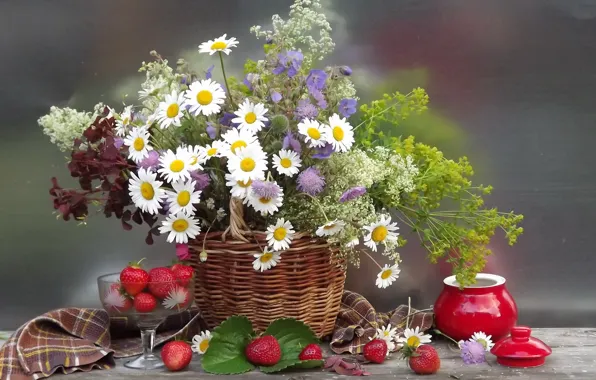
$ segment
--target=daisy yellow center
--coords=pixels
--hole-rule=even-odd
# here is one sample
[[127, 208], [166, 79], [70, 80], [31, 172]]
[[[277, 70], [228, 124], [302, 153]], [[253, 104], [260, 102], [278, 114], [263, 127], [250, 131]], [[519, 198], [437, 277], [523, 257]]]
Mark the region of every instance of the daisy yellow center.
[[231, 145], [231, 149], [232, 153], [235, 153], [236, 149], [240, 148], [245, 147], [247, 146], [246, 142], [241, 140], [238, 140]]
[[260, 261], [263, 263], [266, 263], [272, 259], [273, 254], [268, 252], [269, 253], [265, 253], [260, 257]]
[[145, 143], [143, 139], [140, 137], [138, 137], [134, 140], [133, 145], [133, 146], [136, 151], [140, 151], [145, 147]]
[[260, 203], [267, 204], [271, 201], [271, 198], [264, 197], [260, 197], [259, 200]]
[[198, 159], [198, 157], [196, 156], [191, 156], [191, 160], [190, 165], [195, 165], [197, 163]]
[[307, 132], [308, 136], [313, 139], [315, 140], [319, 140], [321, 136], [321, 134], [319, 130], [313, 127], [312, 127], [307, 130]]
[[482, 345], [486, 350], [487, 346], [487, 341], [483, 339], [479, 338], [481, 339], [476, 339], [476, 341]]
[[288, 158], [284, 158], [280, 160], [280, 165], [285, 168], [287, 168], [291, 167], [292, 163], [292, 161]]
[[387, 236], [388, 232], [387, 228], [384, 226], [377, 226], [372, 232], [372, 240], [377, 243], [385, 240], [386, 236]]
[[176, 159], [177, 160], [173, 160], [170, 165], [170, 170], [173, 172], [177, 172], [175, 173], [182, 171], [184, 168], [184, 163], [182, 160]]
[[389, 331], [384, 331], [383, 334], [386, 338], [387, 337], [390, 335]]
[[245, 172], [250, 172], [254, 170], [256, 165], [255, 161], [251, 158], [247, 158], [249, 157], [242, 159], [240, 163], [240, 168]]
[[221, 41], [216, 41], [218, 42], [214, 42], [211, 46], [211, 49], [214, 50], [222, 50], [226, 48], [227, 46], [227, 44], [225, 42]]
[[249, 124], [251, 124], [255, 122], [257, 118], [256, 114], [254, 112], [250, 112], [245, 115], [245, 121]]
[[207, 154], [208, 156], [212, 156], [216, 154], [217, 152], [217, 148], [211, 148], [207, 150]]
[[336, 141], [342, 141], [344, 138], [344, 132], [342, 128], [338, 126], [337, 126], [333, 128], [333, 136]]
[[386, 270], [384, 270], [381, 274], [381, 279], [385, 280], [389, 278], [392, 274], [392, 270], [388, 269]]
[[243, 188], [247, 188], [252, 184], [252, 180], [248, 180], [247, 182], [239, 180], [238, 182], [237, 180], [237, 185]]
[[125, 117], [122, 122], [124, 125], [128, 125], [130, 121], [131, 120], [127, 117]]
[[178, 115], [179, 111], [179, 105], [175, 103], [169, 105], [166, 111], [166, 114], [168, 118], [173, 118]]
[[326, 225], [322, 228], [325, 230], [329, 230], [334, 228], [335, 226], [335, 224], [328, 224], [330, 225]]
[[420, 338], [417, 336], [410, 336], [407, 340], [407, 345], [413, 347], [418, 347], [420, 344]]
[[152, 200], [154, 197], [154, 189], [152, 185], [149, 183], [145, 182], [141, 184], [140, 189], [141, 195], [147, 200]]
[[209, 340], [205, 339], [199, 344], [199, 347], [200, 351], [205, 352], [209, 347]]
[[287, 235], [287, 231], [285, 228], [281, 227], [278, 228], [274, 230], [273, 236], [275, 240], [279, 241], [283, 240], [286, 236]]
[[191, 196], [189, 191], [185, 190], [183, 191], [181, 191], [177, 196], [177, 202], [181, 207], [187, 206], [190, 201]]
[[189, 225], [187, 221], [183, 219], [178, 219], [172, 223], [172, 229], [177, 232], [182, 232], [186, 231]]
[[203, 106], [208, 105], [212, 102], [213, 98], [213, 96], [211, 92], [206, 90], [201, 90], [203, 91], [198, 92], [196, 98], [198, 103]]

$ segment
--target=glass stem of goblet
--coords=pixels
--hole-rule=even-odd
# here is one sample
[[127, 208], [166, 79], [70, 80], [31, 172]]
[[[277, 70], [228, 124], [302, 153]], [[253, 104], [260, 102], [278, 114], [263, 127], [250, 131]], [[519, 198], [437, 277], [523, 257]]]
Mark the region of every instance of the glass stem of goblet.
[[156, 330], [157, 329], [143, 328], [141, 330], [141, 334], [143, 349], [143, 357], [146, 359], [150, 359], [154, 357], [153, 348], [154, 350]]

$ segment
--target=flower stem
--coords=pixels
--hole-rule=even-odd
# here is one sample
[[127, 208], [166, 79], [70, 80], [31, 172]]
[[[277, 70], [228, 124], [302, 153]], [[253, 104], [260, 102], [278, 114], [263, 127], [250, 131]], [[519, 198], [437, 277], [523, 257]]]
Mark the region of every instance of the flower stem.
[[227, 77], [225, 71], [224, 65], [223, 56], [221, 51], [218, 52], [219, 55], [221, 66], [223, 76], [225, 85], [227, 90], [228, 97], [233, 108], [234, 108], [235, 110], [236, 106], [233, 101], [231, 95], [230, 88], [228, 84]]
[[379, 268], [379, 269], [383, 269], [383, 267], [369, 254], [366, 250], [362, 250], [361, 252], [368, 256]]
[[444, 337], [448, 339], [454, 343], [459, 347], [459, 343], [452, 338], [447, 335], [443, 333], [439, 330], [438, 329], [434, 329], [433, 332]]

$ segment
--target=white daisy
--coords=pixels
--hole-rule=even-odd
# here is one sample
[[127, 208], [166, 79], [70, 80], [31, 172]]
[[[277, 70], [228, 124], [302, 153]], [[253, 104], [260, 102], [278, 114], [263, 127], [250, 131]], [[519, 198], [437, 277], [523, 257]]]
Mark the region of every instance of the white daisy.
[[334, 151], [339, 152], [346, 152], [350, 149], [354, 142], [354, 135], [352, 126], [346, 121], [346, 117], [341, 119], [339, 115], [335, 114], [329, 118], [329, 125], [324, 126], [326, 141], [333, 145]]
[[128, 157], [137, 163], [141, 161], [149, 155], [149, 151], [153, 149], [149, 143], [149, 139], [150, 135], [148, 131], [143, 127], [136, 127], [132, 129], [132, 130], [123, 141], [124, 145], [128, 146], [129, 152]]
[[204, 331], [199, 335], [195, 335], [192, 340], [192, 350], [197, 353], [200, 354], [205, 354], [209, 346], [210, 341], [212, 338], [210, 331]]
[[202, 170], [203, 169], [202, 165], [206, 163], [207, 157], [206, 149], [200, 146], [197, 145], [193, 146], [188, 146], [185, 148], [189, 154], [191, 159], [189, 167], [190, 171]]
[[162, 186], [163, 182], [156, 180], [157, 174], [148, 170], [150, 169], [139, 168], [138, 173], [139, 174], [131, 173], [131, 177], [129, 180], [129, 193], [135, 205], [143, 211], [152, 214], [157, 214], [160, 207], [160, 201], [167, 196], [164, 190], [160, 188]]
[[377, 222], [373, 223], [369, 226], [365, 226], [364, 229], [368, 232], [364, 239], [364, 244], [375, 252], [377, 251], [377, 245], [382, 243], [386, 245], [386, 241], [393, 242], [397, 241], [398, 234], [400, 233], [394, 232], [400, 228], [397, 227], [397, 223], [391, 223], [391, 217], [385, 218], [385, 216], [381, 216], [381, 219]]
[[272, 247], [274, 251], [280, 251], [288, 249], [292, 240], [294, 236], [295, 232], [292, 225], [290, 221], [286, 221], [282, 218], [277, 220], [275, 225], [268, 226], [267, 231], [267, 240], [268, 244]]
[[178, 147], [175, 154], [173, 151], [169, 150], [159, 158], [160, 168], [158, 171], [164, 177], [167, 182], [175, 182], [186, 179], [190, 179], [190, 172], [192, 160], [190, 153], [186, 149]]
[[181, 212], [174, 214], [170, 214], [165, 221], [162, 221], [162, 226], [158, 229], [161, 234], [169, 233], [167, 238], [167, 242], [174, 242], [182, 244], [187, 244], [189, 239], [194, 239], [200, 232], [200, 228], [198, 225], [196, 220]]
[[236, 155], [233, 155], [228, 158], [227, 166], [228, 170], [235, 180], [246, 182], [250, 180], [255, 180], [263, 177], [265, 172], [267, 169], [267, 155], [263, 151], [259, 145], [250, 145], [244, 148], [238, 148], [236, 151]]
[[220, 84], [207, 78], [206, 80], [196, 81], [189, 85], [189, 89], [184, 92], [185, 100], [184, 106], [189, 106], [188, 111], [196, 116], [202, 114], [206, 116], [219, 113], [222, 105], [226, 96]]
[[321, 124], [316, 120], [304, 119], [298, 125], [298, 129], [299, 133], [305, 137], [305, 141], [312, 147], [321, 147], [325, 145], [327, 141], [325, 134], [325, 126]]
[[[252, 179], [245, 182], [236, 180], [234, 178], [231, 174], [226, 173], [225, 176], [227, 186], [231, 187], [230, 191], [232, 196], [241, 199], [245, 199], [250, 192], [250, 187], [252, 183]], [[262, 178], [258, 178], [263, 181], [264, 175]]]
[[431, 342], [431, 336], [427, 334], [424, 334], [420, 329], [418, 325], [415, 329], [407, 328], [405, 329], [403, 337], [399, 337], [397, 341], [412, 348], [416, 348], [422, 344], [426, 344]]
[[186, 215], [191, 216], [195, 214], [195, 208], [193, 205], [200, 202], [201, 191], [194, 190], [196, 183], [193, 179], [185, 182], [181, 181], [171, 183], [174, 191], [168, 191], [169, 212], [175, 214], [179, 212], [184, 212]]
[[376, 281], [376, 285], [380, 288], [386, 288], [392, 284], [399, 276], [400, 270], [397, 264], [392, 265], [391, 267], [385, 264], [381, 271], [378, 275]]
[[125, 307], [126, 302], [126, 298], [120, 293], [118, 289], [111, 288], [106, 294], [103, 301], [104, 305], [108, 307], [113, 309], [118, 310]]
[[228, 156], [232, 155], [237, 154], [239, 148], [244, 148], [250, 145], [258, 145], [257, 136], [248, 130], [240, 130], [234, 128], [222, 135], [222, 137], [226, 144], [227, 150], [223, 153]]
[[234, 113], [237, 117], [231, 120], [234, 123], [239, 124], [238, 129], [247, 131], [255, 134], [261, 130], [265, 125], [265, 123], [268, 119], [264, 116], [268, 110], [264, 106], [262, 103], [255, 104], [246, 99], [245, 100]]
[[182, 308], [186, 306], [190, 300], [190, 294], [188, 290], [183, 287], [177, 285], [172, 288], [165, 299], [163, 300], [162, 305], [168, 309], [172, 309], [176, 308], [178, 309]]
[[268, 215], [277, 212], [283, 203], [283, 193], [280, 192], [279, 195], [273, 198], [265, 197], [261, 197], [255, 193], [252, 189], [244, 200], [243, 204], [248, 204], [263, 215]]
[[329, 236], [334, 235], [341, 231], [345, 226], [345, 222], [336, 219], [336, 220], [331, 221], [326, 223], [322, 226], [321, 226], [317, 229], [316, 234], [318, 236]]
[[208, 160], [212, 157], [222, 157], [224, 154], [229, 148], [229, 146], [224, 142], [219, 140], [215, 140], [212, 144], [208, 144], [203, 148], [206, 158], [206, 160]]
[[159, 104], [157, 114], [157, 118], [159, 125], [161, 129], [165, 129], [172, 125], [177, 126], [181, 126], [181, 118], [183, 115], [183, 111], [184, 109], [183, 104], [185, 100], [184, 93], [178, 93], [174, 89], [172, 93], [165, 96], [165, 100]]
[[228, 55], [231, 51], [230, 47], [237, 47], [238, 42], [234, 36], [227, 40], [227, 34], [220, 37], [213, 40], [210, 40], [199, 45], [199, 53], [208, 53], [212, 55], [217, 52], [220, 51]]
[[395, 340], [397, 337], [397, 329], [391, 327], [391, 323], [388, 326], [377, 329], [376, 338], [381, 339], [385, 341], [388, 347], [388, 354], [395, 349]]
[[273, 165], [279, 173], [291, 177], [298, 173], [301, 166], [301, 160], [299, 154], [291, 150], [281, 150], [278, 155], [273, 155]]
[[477, 332], [473, 334], [473, 335], [470, 339], [470, 341], [475, 341], [479, 343], [484, 347], [485, 351], [489, 352], [493, 348], [494, 344], [492, 341], [492, 335], [487, 335], [483, 332]]
[[253, 267], [256, 271], [260, 271], [262, 272], [276, 266], [281, 259], [280, 252], [272, 252], [266, 247], [262, 253], [258, 254], [254, 254], [255, 259], [253, 262]]
[[125, 136], [132, 121], [132, 106], [127, 106], [116, 120], [116, 136]]

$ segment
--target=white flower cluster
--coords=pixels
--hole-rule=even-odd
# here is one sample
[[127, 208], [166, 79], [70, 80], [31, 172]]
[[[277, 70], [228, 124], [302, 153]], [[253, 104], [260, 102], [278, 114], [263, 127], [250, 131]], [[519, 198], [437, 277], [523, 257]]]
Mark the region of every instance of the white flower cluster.
[[[139, 98], [142, 102], [143, 106], [149, 109], [155, 109], [159, 103], [160, 99], [166, 94], [170, 94], [173, 90], [177, 92], [181, 89], [179, 77], [174, 71], [173, 68], [168, 65], [168, 61], [164, 59], [148, 62], [150, 63], [143, 62], [139, 72], [146, 72], [146, 79], [141, 85], [141, 89], [139, 92]], [[157, 56], [156, 52], [152, 51], [151, 55]]]
[[[277, 44], [282, 44], [285, 49], [290, 50], [295, 50], [303, 45], [306, 47], [305, 59], [320, 60], [333, 51], [335, 46], [330, 34], [332, 29], [324, 13], [321, 12], [321, 5], [319, 0], [296, 0], [294, 4], [290, 7], [289, 20], [284, 20], [278, 15], [274, 15], [272, 18], [273, 31], [262, 31], [262, 26], [254, 26], [249, 30], [257, 36], [257, 38], [262, 37], [273, 41]], [[311, 34], [313, 30], [319, 30], [319, 37], [318, 42]]]
[[75, 109], [66, 107], [62, 108], [51, 106], [50, 113], [38, 119], [38, 123], [43, 129], [44, 134], [48, 135], [52, 143], [58, 146], [59, 149], [64, 152], [72, 150], [75, 139], [80, 137], [84, 131], [92, 123], [95, 116], [89, 112], [80, 112]]

